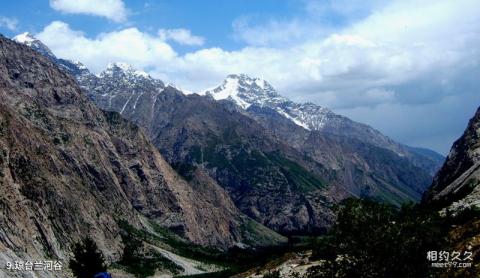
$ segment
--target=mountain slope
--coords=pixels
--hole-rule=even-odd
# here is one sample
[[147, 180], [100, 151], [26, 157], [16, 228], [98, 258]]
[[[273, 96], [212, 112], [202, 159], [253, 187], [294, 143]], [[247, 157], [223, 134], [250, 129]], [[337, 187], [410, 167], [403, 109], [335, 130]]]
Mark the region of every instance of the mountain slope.
[[406, 199], [419, 200], [424, 191], [430, 183], [431, 177], [437, 170], [442, 160], [441, 156], [431, 151], [427, 152], [399, 144], [370, 127], [353, 121], [345, 117], [335, 114], [329, 110], [311, 103], [298, 104], [279, 95], [267, 81], [242, 75], [229, 75], [221, 85], [213, 89], [206, 91], [200, 94], [217, 100], [228, 101], [238, 106], [240, 112], [247, 115], [255, 120], [291, 146], [322, 164], [334, 170], [341, 180], [340, 184], [355, 196], [372, 198], [400, 205]]
[[453, 145], [445, 163], [435, 177], [432, 185], [423, 198], [427, 202], [439, 205], [443, 207], [448, 206], [454, 212], [476, 207], [480, 207], [480, 112], [479, 108], [476, 113], [469, 123], [464, 133]]
[[252, 78], [244, 74], [239, 75], [230, 75], [218, 86], [200, 93], [202, 95], [206, 95], [218, 100], [228, 100], [233, 102], [245, 110], [254, 105], [257, 106], [270, 108], [299, 126], [311, 131], [316, 131], [352, 138], [372, 145], [380, 148], [387, 149], [402, 157], [406, 157], [415, 165], [427, 171], [432, 177], [444, 161], [440, 155], [425, 154], [425, 152], [417, 151], [413, 148], [401, 145], [367, 125], [355, 122], [346, 117], [334, 113], [328, 109], [311, 103], [296, 103], [284, 97], [280, 96], [272, 86], [264, 80], [257, 78]]
[[262, 238], [270, 232], [271, 242], [282, 238], [258, 224], [249, 230], [244, 227], [253, 221], [240, 213], [224, 190], [207, 177], [191, 185], [175, 172], [143, 134], [139, 128], [123, 119], [116, 112], [102, 112], [82, 92], [74, 80], [56, 67], [50, 60], [25, 47], [0, 37], [0, 195], [0, 247], [2, 251], [1, 262], [49, 257], [65, 259], [70, 256], [69, 252], [70, 244], [87, 235], [95, 239], [110, 260], [118, 259], [122, 250], [118, 220], [125, 220], [137, 228], [147, 228], [145, 218], [172, 229], [194, 243], [225, 248], [241, 243], [250, 238]]
[[[90, 92], [99, 105], [106, 104], [113, 104], [103, 108], [121, 112], [123, 116], [129, 118], [145, 128], [153, 142], [170, 163], [181, 173], [188, 178], [194, 170], [206, 173], [224, 187], [240, 209], [249, 216], [275, 230], [284, 232], [307, 231], [324, 228], [330, 225], [332, 213], [325, 205], [314, 200], [320, 196], [329, 195], [324, 192], [324, 184], [320, 177], [322, 169], [321, 165], [308, 165], [298, 152], [269, 135], [260, 125], [242, 114], [230, 111], [221, 104], [196, 95], [186, 96], [173, 87], [157, 88], [152, 90], [149, 86], [138, 86], [133, 90], [125, 88], [118, 93], [112, 92], [113, 97], [112, 101], [101, 102], [102, 95], [109, 91], [100, 86], [95, 86], [96, 90]], [[291, 177], [292, 171], [285, 170], [290, 167], [295, 167], [300, 174], [309, 178], [304, 180]], [[104, 83], [115, 83], [114, 79], [108, 81], [104, 79]], [[308, 198], [304, 193], [312, 194]]]
[[454, 143], [444, 164], [435, 177], [431, 186], [422, 199], [424, 205], [439, 210], [442, 215], [455, 219], [454, 225], [449, 225], [449, 239], [450, 249], [459, 252], [472, 252], [471, 267], [461, 268], [450, 267], [441, 277], [478, 277], [480, 270], [480, 175], [480, 107], [471, 120], [462, 136]]
[[315, 161], [322, 164], [335, 175], [330, 184], [343, 188], [354, 196], [373, 199], [398, 205], [408, 200], [418, 200], [430, 181], [429, 175], [409, 162], [405, 157], [400, 157], [392, 151], [372, 145], [354, 138], [315, 131], [309, 131], [297, 125], [271, 108], [252, 105], [245, 112], [277, 136], [302, 153], [307, 154]]

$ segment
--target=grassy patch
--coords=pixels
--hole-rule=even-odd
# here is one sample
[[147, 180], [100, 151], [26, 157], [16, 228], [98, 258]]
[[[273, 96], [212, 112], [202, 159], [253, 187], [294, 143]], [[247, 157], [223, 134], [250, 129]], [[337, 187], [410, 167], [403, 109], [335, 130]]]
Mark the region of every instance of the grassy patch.
[[158, 246], [181, 256], [202, 262], [212, 264], [220, 264], [223, 262], [222, 257], [224, 252], [214, 249], [205, 247], [189, 242], [168, 229], [164, 228], [153, 222], [150, 223], [153, 228], [155, 233], [151, 233], [147, 231], [137, 229], [129, 224], [125, 221], [120, 221], [120, 225], [125, 232], [135, 238], [153, 245]]
[[290, 184], [293, 184], [299, 190], [303, 192], [308, 192], [317, 189], [326, 187], [326, 184], [319, 178], [297, 163], [282, 156], [277, 153], [272, 153], [267, 156], [280, 167], [281, 171], [288, 180]]
[[[267, 184], [275, 183], [278, 188], [289, 186], [301, 192], [309, 192], [321, 188], [325, 188], [326, 184], [317, 176], [294, 161], [288, 159], [276, 152], [266, 154], [260, 151], [251, 148], [247, 145], [240, 143], [237, 145], [226, 145], [217, 140], [211, 139], [205, 147], [197, 146], [192, 147], [190, 154], [193, 164], [202, 164], [209, 168], [215, 168], [234, 174], [239, 183], [246, 184], [252, 187], [261, 186]], [[286, 179], [279, 179], [278, 176], [284, 176]]]
[[128, 272], [133, 274], [137, 277], [148, 277], [153, 275], [157, 269], [162, 270], [166, 270], [173, 274], [179, 274], [182, 269], [174, 263], [166, 258], [161, 254], [148, 248], [144, 248], [143, 241], [138, 238], [138, 233], [123, 232], [122, 235], [122, 240], [125, 246], [121, 260], [117, 263], [121, 266]]
[[[227, 277], [261, 265], [284, 254], [290, 248], [286, 245], [251, 249], [243, 249], [235, 247], [227, 251], [222, 251], [197, 245], [187, 241], [168, 229], [161, 227], [157, 224], [151, 223], [154, 233], [137, 229], [129, 224], [125, 221], [120, 221], [118, 225], [123, 229], [123, 233], [130, 236], [123, 241], [130, 242], [130, 246], [138, 245], [136, 241], [145, 242], [165, 249], [180, 256], [208, 264], [224, 267], [224, 271], [202, 275], [192, 276], [190, 277]], [[168, 270], [168, 265], [163, 264], [159, 259], [154, 257], [154, 264], [148, 264], [143, 266], [139, 265], [134, 255], [133, 259], [127, 257], [122, 265], [128, 265], [127, 271], [141, 275], [145, 275], [152, 272], [145, 273], [142, 268], [152, 269], [161, 267]], [[257, 227], [249, 227], [254, 229]]]

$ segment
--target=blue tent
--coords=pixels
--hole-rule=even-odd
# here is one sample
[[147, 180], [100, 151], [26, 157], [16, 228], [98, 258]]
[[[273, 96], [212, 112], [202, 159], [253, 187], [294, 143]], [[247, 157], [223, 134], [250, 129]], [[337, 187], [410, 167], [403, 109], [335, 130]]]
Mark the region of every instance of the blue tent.
[[110, 274], [106, 272], [103, 272], [95, 274], [96, 275], [92, 278], [112, 278]]

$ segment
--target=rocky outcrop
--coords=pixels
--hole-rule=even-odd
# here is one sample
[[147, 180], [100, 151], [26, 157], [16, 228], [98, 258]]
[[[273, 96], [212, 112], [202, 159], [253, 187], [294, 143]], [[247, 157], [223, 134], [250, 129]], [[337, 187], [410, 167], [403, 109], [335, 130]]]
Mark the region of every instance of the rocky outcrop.
[[426, 193], [424, 197], [424, 201], [442, 207], [448, 206], [453, 212], [480, 206], [480, 112], [480, 108], [469, 122], [469, 123], [464, 133], [453, 145], [446, 161], [434, 179], [432, 186]]
[[472, 266], [463, 268], [459, 268], [451, 267], [439, 276], [442, 277], [478, 277], [480, 270], [480, 217], [479, 213], [480, 209], [480, 107], [471, 120], [462, 136], [454, 143], [444, 164], [435, 177], [431, 186], [424, 195], [422, 200], [424, 205], [439, 210], [441, 215], [446, 216], [451, 216], [456, 225], [451, 225], [448, 237], [451, 249], [461, 253], [466, 251], [472, 253]]

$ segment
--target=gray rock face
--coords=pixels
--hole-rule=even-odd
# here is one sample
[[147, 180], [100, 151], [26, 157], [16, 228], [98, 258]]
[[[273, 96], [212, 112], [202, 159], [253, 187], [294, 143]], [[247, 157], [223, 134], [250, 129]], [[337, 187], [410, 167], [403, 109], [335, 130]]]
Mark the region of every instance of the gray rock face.
[[[254, 221], [240, 213], [224, 189], [210, 179], [194, 172], [195, 183], [189, 183], [176, 173], [138, 127], [122, 118], [118, 113], [100, 111], [81, 90], [76, 81], [62, 71], [51, 61], [29, 48], [0, 37], [0, 233], [0, 264], [17, 259], [42, 259], [49, 257], [65, 259], [70, 256], [70, 244], [89, 234], [96, 241], [109, 259], [119, 259], [122, 248], [117, 221], [122, 219], [139, 228], [144, 227], [147, 219], [174, 230], [194, 243], [224, 248], [262, 237], [268, 237], [268, 244], [283, 239], [259, 224], [247, 226]], [[257, 245], [267, 241], [258, 240]]]
[[468, 208], [476, 207], [480, 207], [480, 113], [479, 109], [469, 123], [467, 128], [464, 133], [453, 145], [446, 161], [434, 179], [432, 186], [426, 193], [424, 197], [425, 202], [434, 204], [441, 207], [447, 207], [455, 213]]
[[412, 164], [407, 158], [399, 156], [393, 151], [376, 146], [354, 138], [316, 131], [309, 131], [295, 124], [271, 108], [261, 107], [253, 105], [247, 109], [248, 113], [266, 128], [273, 131], [276, 136], [282, 139], [299, 151], [306, 154], [314, 160], [328, 168], [333, 176], [330, 180], [332, 185], [342, 188], [353, 196], [376, 199], [399, 205], [406, 200], [418, 200], [430, 181], [430, 177], [426, 172]]
[[[147, 110], [152, 106], [151, 102], [146, 108], [137, 107], [136, 114], [125, 110], [124, 115], [130, 115], [140, 124], [144, 123], [154, 143], [171, 164], [187, 177], [193, 169], [199, 169], [213, 178], [226, 189], [240, 210], [261, 223], [284, 233], [302, 230], [312, 231], [330, 226], [332, 219], [332, 212], [328, 209], [329, 203], [321, 176], [323, 167], [304, 161], [300, 153], [272, 136], [253, 120], [239, 113], [230, 111], [221, 104], [197, 95], [186, 96], [172, 87], [167, 87], [156, 99], [153, 113]], [[287, 169], [292, 166], [298, 167], [298, 171], [313, 180], [307, 182], [298, 182]], [[139, 119], [144, 119], [153, 114], [151, 120], [143, 122]], [[312, 206], [319, 207], [315, 211], [308, 208]], [[147, 93], [141, 97], [150, 98]], [[315, 200], [322, 197], [322, 202]]]

